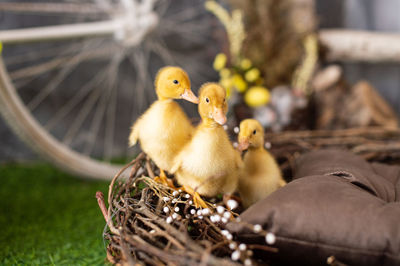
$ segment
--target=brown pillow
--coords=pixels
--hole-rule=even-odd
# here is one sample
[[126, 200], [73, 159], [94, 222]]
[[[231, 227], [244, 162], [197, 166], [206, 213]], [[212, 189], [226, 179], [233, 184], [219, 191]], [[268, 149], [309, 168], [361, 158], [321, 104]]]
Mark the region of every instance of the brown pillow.
[[[276, 237], [275, 245], [280, 251], [275, 255], [265, 252], [260, 254], [275, 261], [299, 265], [326, 264], [327, 258], [332, 255], [341, 262], [352, 265], [400, 265], [400, 167], [377, 164], [370, 164], [359, 157], [345, 151], [331, 150], [320, 150], [304, 155], [299, 159], [294, 180], [287, 185], [251, 207], [241, 214], [241, 219], [249, 223], [262, 225], [264, 229], [275, 233]], [[232, 223], [227, 228], [245, 243], [265, 243], [264, 238], [257, 236], [240, 225]]]

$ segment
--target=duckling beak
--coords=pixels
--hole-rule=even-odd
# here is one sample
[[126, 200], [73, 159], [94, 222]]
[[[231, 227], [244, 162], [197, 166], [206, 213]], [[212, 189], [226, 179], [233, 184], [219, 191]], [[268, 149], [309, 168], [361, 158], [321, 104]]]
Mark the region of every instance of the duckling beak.
[[223, 108], [214, 108], [213, 117], [213, 118], [218, 124], [223, 125], [225, 124], [227, 119], [222, 109]]
[[246, 138], [242, 138], [244, 139], [240, 139], [239, 142], [237, 149], [241, 152], [248, 149], [249, 145], [249, 140]]
[[184, 93], [182, 95], [181, 93], [181, 98], [193, 103], [198, 104], [199, 102], [199, 100], [190, 89], [185, 89]]

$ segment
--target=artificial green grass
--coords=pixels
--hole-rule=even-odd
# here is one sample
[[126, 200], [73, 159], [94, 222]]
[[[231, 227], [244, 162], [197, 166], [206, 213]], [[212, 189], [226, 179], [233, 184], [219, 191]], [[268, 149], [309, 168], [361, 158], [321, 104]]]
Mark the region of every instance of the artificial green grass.
[[0, 265], [105, 265], [105, 252], [102, 239], [102, 234], [105, 223], [95, 198], [95, 192], [99, 190], [106, 194], [108, 182], [82, 180], [69, 175], [46, 164], [25, 165], [11, 164], [0, 166]]

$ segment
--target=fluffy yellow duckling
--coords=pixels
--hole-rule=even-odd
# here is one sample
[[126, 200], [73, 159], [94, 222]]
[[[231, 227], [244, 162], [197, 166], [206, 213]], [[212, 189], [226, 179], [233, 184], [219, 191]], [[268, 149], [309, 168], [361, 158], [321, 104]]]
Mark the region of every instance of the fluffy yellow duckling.
[[241, 151], [248, 149], [244, 157], [244, 166], [243, 173], [240, 178], [238, 188], [242, 201], [244, 207], [246, 208], [264, 198], [277, 189], [286, 184], [282, 177], [282, 175], [279, 167], [272, 155], [264, 149], [264, 129], [258, 121], [254, 119], [245, 119], [240, 124], [240, 129], [238, 139], [239, 144], [237, 148]]
[[191, 140], [182, 150], [176, 158], [176, 163], [172, 170], [175, 174], [177, 180], [187, 192], [194, 194], [194, 202], [196, 206], [206, 207], [206, 204], [201, 199], [199, 195], [207, 196], [211, 197], [221, 193], [229, 195], [235, 191], [237, 187], [239, 173], [242, 163], [239, 152], [234, 149], [225, 131], [222, 126], [226, 121], [227, 104], [225, 99], [226, 95], [225, 89], [215, 83], [206, 83], [201, 88], [199, 94], [199, 104], [198, 109], [202, 120], [200, 124], [196, 129]]
[[165, 184], [171, 184], [167, 180], [163, 170], [170, 171], [173, 165], [175, 157], [183, 147], [191, 138], [194, 128], [184, 112], [178, 104], [172, 99], [184, 99], [194, 103], [198, 103], [198, 99], [191, 90], [190, 80], [187, 74], [182, 68], [169, 66], [161, 69], [158, 73], [155, 80], [155, 88], [158, 99], [148, 109], [135, 123], [132, 128], [129, 138], [129, 142], [130, 146], [135, 145], [139, 139], [143, 151], [150, 157], [161, 170], [161, 181]]

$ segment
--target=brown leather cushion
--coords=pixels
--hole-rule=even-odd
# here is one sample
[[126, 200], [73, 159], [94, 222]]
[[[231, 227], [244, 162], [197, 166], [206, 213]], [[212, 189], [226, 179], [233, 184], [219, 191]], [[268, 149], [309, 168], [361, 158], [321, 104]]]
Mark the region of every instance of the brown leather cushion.
[[[322, 150], [310, 153], [301, 157], [298, 161], [297, 174], [292, 182], [251, 207], [241, 214], [241, 219], [252, 224], [261, 224], [265, 230], [269, 230], [276, 234], [277, 240], [275, 245], [279, 250], [278, 254], [272, 256], [268, 253], [260, 254], [287, 264], [325, 264], [328, 257], [333, 255], [341, 262], [352, 265], [400, 265], [400, 167], [368, 163], [359, 157], [347, 152], [335, 150]], [[228, 229], [237, 235], [243, 242], [265, 244], [265, 240], [237, 224], [229, 224]]]

